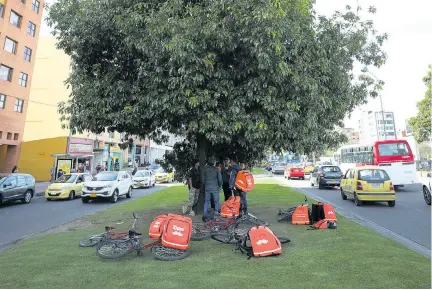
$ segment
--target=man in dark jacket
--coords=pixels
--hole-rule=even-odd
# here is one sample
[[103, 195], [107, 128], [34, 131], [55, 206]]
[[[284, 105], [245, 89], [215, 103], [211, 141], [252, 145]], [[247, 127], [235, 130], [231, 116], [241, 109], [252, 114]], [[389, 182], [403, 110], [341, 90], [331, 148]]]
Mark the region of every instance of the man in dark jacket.
[[194, 160], [194, 166], [190, 169], [187, 182], [188, 182], [189, 194], [189, 203], [185, 206], [182, 207], [182, 210], [183, 214], [189, 213], [190, 216], [195, 216], [195, 212], [191, 209], [198, 201], [199, 194], [201, 186], [201, 177], [200, 164], [198, 160]]
[[201, 174], [202, 178], [202, 182], [204, 183], [205, 193], [204, 213], [204, 217], [208, 217], [208, 210], [210, 206], [210, 201], [213, 197], [215, 204], [215, 214], [218, 214], [219, 210], [220, 210], [219, 205], [219, 192], [222, 185], [222, 178], [220, 173], [216, 165], [216, 160], [214, 157], [210, 157], [209, 160], [208, 165], [205, 166]]
[[225, 158], [224, 159], [223, 164], [221, 170], [222, 179], [223, 183], [222, 188], [223, 188], [224, 196], [225, 201], [229, 199], [229, 198], [232, 194], [229, 183], [231, 171], [230, 159], [227, 157]]
[[238, 164], [237, 165], [237, 161], [234, 157], [231, 160], [231, 173], [229, 183], [231, 191], [232, 189], [233, 191], [235, 196], [240, 196], [242, 214], [247, 214], [247, 207], [246, 192], [242, 192], [235, 187], [235, 180], [238, 172], [242, 170]]

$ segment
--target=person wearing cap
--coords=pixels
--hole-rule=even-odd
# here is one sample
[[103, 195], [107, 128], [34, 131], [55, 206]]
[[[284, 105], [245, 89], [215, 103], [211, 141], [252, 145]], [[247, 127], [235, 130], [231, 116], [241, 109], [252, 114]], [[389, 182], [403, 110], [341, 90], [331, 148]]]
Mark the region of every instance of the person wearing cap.
[[231, 171], [230, 159], [227, 157], [225, 157], [223, 161], [223, 164], [221, 170], [222, 180], [223, 182], [222, 187], [224, 194], [224, 198], [226, 202], [232, 194], [229, 183]]

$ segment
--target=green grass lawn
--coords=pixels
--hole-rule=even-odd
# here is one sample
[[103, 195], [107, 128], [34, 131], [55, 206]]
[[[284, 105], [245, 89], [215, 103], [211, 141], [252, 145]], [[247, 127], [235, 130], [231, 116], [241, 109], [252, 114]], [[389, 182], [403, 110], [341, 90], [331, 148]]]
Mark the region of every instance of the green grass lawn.
[[254, 174], [264, 174], [265, 172], [263, 168], [255, 167], [253, 167], [251, 173]]
[[154, 260], [148, 250], [141, 258], [133, 254], [119, 260], [102, 260], [96, 254], [94, 248], [78, 248], [78, 241], [87, 234], [100, 232], [104, 225], [121, 221], [125, 222], [117, 229], [127, 229], [132, 222], [131, 213], [136, 211], [140, 218], [137, 228], [145, 234], [149, 223], [154, 216], [161, 212], [171, 211], [178, 212], [182, 203], [187, 200], [187, 189], [182, 186], [170, 187], [149, 196], [138, 198], [130, 202], [124, 203], [97, 214], [86, 217], [72, 224], [67, 231], [32, 238], [15, 247], [0, 254], [1, 288], [427, 288], [431, 288], [431, 260], [338, 215], [338, 230], [306, 231], [307, 226], [296, 226], [286, 223], [277, 223], [277, 209], [297, 205], [303, 201], [303, 195], [288, 188], [272, 184], [257, 184], [255, 190], [248, 194], [250, 212], [269, 221], [271, 227], [278, 235], [290, 237], [293, 242], [283, 247], [283, 254], [277, 257], [259, 258], [249, 260], [239, 252], [233, 252], [231, 246], [218, 243], [212, 240], [191, 243], [189, 257], [181, 261], [165, 262]]

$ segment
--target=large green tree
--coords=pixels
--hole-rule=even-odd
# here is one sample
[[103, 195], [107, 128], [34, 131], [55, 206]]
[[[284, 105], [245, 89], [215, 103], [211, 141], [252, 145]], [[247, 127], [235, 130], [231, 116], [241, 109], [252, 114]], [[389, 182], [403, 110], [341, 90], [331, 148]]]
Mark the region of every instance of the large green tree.
[[431, 123], [432, 113], [432, 65], [429, 65], [429, 70], [427, 76], [424, 77], [423, 80], [427, 88], [425, 96], [422, 100], [417, 103], [418, 112], [416, 117], [412, 117], [408, 122], [412, 129], [414, 137], [418, 143], [426, 142], [430, 142], [431, 136], [432, 127]]
[[379, 67], [385, 62], [386, 56], [381, 45], [388, 36], [377, 34], [371, 21], [360, 19], [350, 7], [329, 17], [317, 16], [313, 9], [313, 0], [223, 0], [219, 1], [153, 0], [60, 0], [50, 7], [48, 22], [58, 39], [57, 46], [72, 57], [72, 72], [67, 82], [71, 87], [71, 96], [68, 102], [61, 105], [60, 111], [73, 131], [101, 132], [107, 125], [117, 131], [162, 140], [164, 131], [195, 139], [200, 160], [204, 164], [207, 148], [225, 144], [235, 144], [248, 151], [257, 146], [275, 151], [309, 152], [341, 141], [344, 137], [333, 130], [357, 106], [366, 102], [369, 96], [375, 97], [382, 84], [365, 74], [355, 77], [354, 63]]

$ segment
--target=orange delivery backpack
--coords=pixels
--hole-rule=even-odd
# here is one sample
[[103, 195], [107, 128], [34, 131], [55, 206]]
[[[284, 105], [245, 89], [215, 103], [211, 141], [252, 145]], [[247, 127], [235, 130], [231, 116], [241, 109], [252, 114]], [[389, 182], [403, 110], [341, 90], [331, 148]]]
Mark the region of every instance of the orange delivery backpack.
[[245, 170], [242, 170], [238, 172], [235, 179], [235, 187], [239, 190], [243, 192], [248, 192], [254, 189], [254, 180], [253, 176], [249, 171]]
[[297, 225], [307, 225], [311, 224], [310, 219], [310, 213], [308, 205], [299, 205], [301, 206], [297, 206], [292, 215], [292, 224]]
[[337, 219], [335, 211], [333, 206], [330, 204], [318, 202], [317, 204], [313, 204], [312, 207], [312, 218], [313, 222], [317, 222], [321, 220], [326, 220], [330, 222], [337, 222]]
[[160, 239], [161, 236], [164, 228], [164, 225], [168, 217], [168, 215], [167, 214], [163, 214], [154, 218], [152, 222], [149, 227], [149, 238], [154, 239]]
[[[281, 243], [278, 237], [266, 226], [257, 226], [251, 228], [248, 233], [245, 239], [243, 239], [242, 244], [240, 248], [241, 251], [246, 250], [247, 255], [249, 260], [252, 257], [262, 257], [269, 256], [278, 255], [282, 253], [282, 248]], [[250, 246], [247, 245], [247, 241], [250, 241]]]
[[240, 196], [236, 196], [232, 195], [229, 199], [222, 204], [221, 209], [220, 216], [226, 218], [238, 217], [240, 212]]
[[162, 245], [166, 247], [181, 250], [187, 250], [191, 239], [192, 227], [192, 218], [184, 216], [175, 214], [168, 214], [164, 227], [162, 235]]

